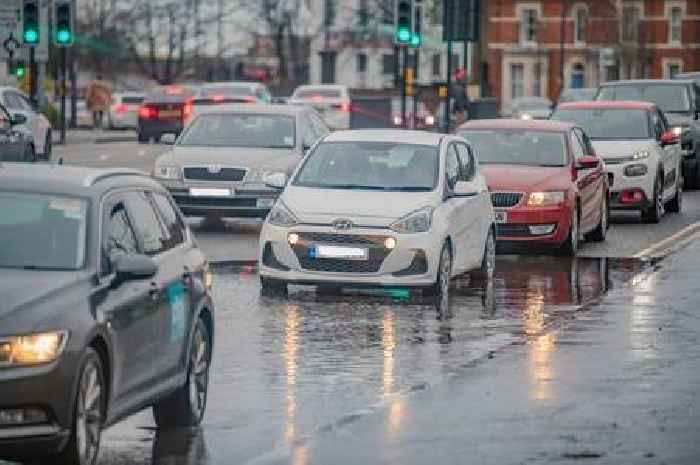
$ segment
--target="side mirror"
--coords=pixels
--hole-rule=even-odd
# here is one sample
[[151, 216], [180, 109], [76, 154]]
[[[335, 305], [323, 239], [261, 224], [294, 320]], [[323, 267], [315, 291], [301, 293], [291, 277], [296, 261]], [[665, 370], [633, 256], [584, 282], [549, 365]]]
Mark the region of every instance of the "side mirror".
[[595, 169], [600, 165], [600, 161], [597, 157], [593, 156], [584, 156], [576, 161], [576, 169], [578, 170]]
[[284, 189], [287, 183], [287, 174], [279, 172], [275, 173], [268, 174], [263, 177], [263, 182], [266, 186], [280, 190]]
[[677, 144], [681, 141], [679, 135], [669, 131], [662, 134], [660, 141], [661, 146], [664, 146]]
[[167, 134], [163, 134], [160, 139], [160, 142], [164, 145], [174, 145], [177, 138], [178, 137], [174, 134], [168, 133]]
[[469, 197], [477, 195], [479, 191], [479, 187], [475, 182], [471, 181], [458, 181], [449, 197], [453, 198], [458, 197]]
[[123, 281], [130, 280], [146, 279], [155, 275], [158, 270], [158, 266], [154, 259], [145, 255], [134, 254], [132, 255], [125, 255], [117, 259], [115, 265], [115, 269], [118, 279]]
[[13, 115], [11, 121], [11, 125], [21, 125], [26, 123], [28, 118], [24, 115], [18, 113]]

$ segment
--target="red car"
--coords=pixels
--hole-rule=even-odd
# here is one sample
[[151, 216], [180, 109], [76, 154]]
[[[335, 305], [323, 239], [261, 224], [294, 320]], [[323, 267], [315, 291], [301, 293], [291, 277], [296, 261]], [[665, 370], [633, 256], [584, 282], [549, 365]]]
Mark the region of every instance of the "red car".
[[471, 121], [459, 127], [456, 132], [470, 141], [477, 150], [479, 162], [490, 189], [496, 214], [497, 238], [500, 242], [534, 242], [560, 246], [570, 255], [576, 254], [581, 239], [604, 241], [609, 223], [609, 197], [608, 178], [602, 161], [595, 152], [588, 137], [581, 128], [573, 124], [561, 122], [500, 119]]

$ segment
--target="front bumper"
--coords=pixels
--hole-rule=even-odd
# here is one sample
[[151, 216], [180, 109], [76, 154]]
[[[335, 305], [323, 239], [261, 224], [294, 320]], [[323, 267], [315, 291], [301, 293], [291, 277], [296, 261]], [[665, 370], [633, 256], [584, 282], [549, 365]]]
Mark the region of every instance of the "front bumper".
[[[609, 174], [610, 181], [609, 185], [611, 194], [610, 208], [616, 210], [641, 210], [648, 207], [649, 203], [648, 199], [654, 199], [654, 183], [656, 174], [656, 170], [647, 165], [648, 169], [646, 175], [630, 177], [624, 174], [625, 168], [632, 165], [637, 165], [646, 164], [642, 161], [632, 161], [628, 162], [615, 164], [606, 163], [606, 169]], [[623, 201], [621, 200], [637, 190], [643, 194], [643, 198], [637, 201]]]
[[0, 368], [0, 409], [37, 408], [45, 412], [48, 421], [37, 424], [27, 424], [8, 426], [0, 425], [0, 459], [19, 460], [28, 460], [60, 452], [64, 447], [69, 437], [72, 424], [78, 369], [80, 362], [78, 357], [65, 352], [58, 361], [51, 364], [33, 367]]
[[[289, 228], [276, 227], [265, 222], [260, 237], [259, 273], [261, 277], [275, 279], [290, 283], [315, 285], [322, 284], [336, 284], [363, 287], [426, 287], [432, 285], [436, 280], [441, 244], [432, 233], [399, 235], [388, 229], [370, 229], [358, 228], [348, 232], [339, 232], [328, 226], [296, 226]], [[348, 260], [337, 260], [311, 259], [307, 253], [310, 245], [328, 244], [328, 239], [308, 240], [305, 237], [348, 237], [357, 238], [358, 242], [343, 242], [342, 245], [355, 246], [361, 241], [369, 238], [376, 239], [376, 244], [368, 246], [370, 250], [368, 262], [355, 262]], [[392, 250], [382, 249], [380, 238], [393, 237], [396, 241], [396, 246]], [[298, 234], [303, 239], [294, 248], [289, 244], [288, 235], [293, 232]], [[367, 271], [375, 265], [376, 271]]]
[[[507, 217], [507, 223], [496, 224], [498, 242], [530, 242], [559, 245], [565, 242], [568, 236], [571, 220], [571, 207], [567, 206], [535, 207], [517, 207], [505, 210]], [[553, 232], [542, 234], [534, 233], [530, 227], [547, 226], [553, 225]]]
[[[176, 184], [161, 180], [172, 196], [183, 214], [187, 216], [245, 217], [254, 218], [262, 218], [266, 217], [279, 194], [277, 191], [255, 190], [237, 189], [219, 185], [205, 184]], [[224, 197], [192, 196], [190, 187], [218, 188], [223, 187], [231, 189], [232, 194]]]

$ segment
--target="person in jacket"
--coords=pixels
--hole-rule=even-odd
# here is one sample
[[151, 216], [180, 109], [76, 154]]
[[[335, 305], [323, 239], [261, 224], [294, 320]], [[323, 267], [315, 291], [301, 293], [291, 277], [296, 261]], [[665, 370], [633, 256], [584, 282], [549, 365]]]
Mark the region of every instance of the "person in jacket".
[[90, 83], [87, 90], [86, 97], [86, 104], [90, 113], [92, 111], [94, 128], [102, 128], [102, 125], [104, 114], [108, 109], [112, 101], [112, 91], [111, 87], [107, 82], [103, 80], [101, 75], [98, 75], [96, 79]]

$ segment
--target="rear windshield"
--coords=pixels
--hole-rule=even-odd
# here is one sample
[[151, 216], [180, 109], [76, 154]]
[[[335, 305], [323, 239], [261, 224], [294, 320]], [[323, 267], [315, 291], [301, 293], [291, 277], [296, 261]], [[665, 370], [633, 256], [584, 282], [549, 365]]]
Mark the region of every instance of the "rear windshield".
[[261, 148], [295, 148], [295, 120], [291, 117], [287, 116], [259, 114], [211, 113], [198, 116], [190, 125], [178, 141], [178, 146], [242, 147]]
[[76, 198], [61, 196], [0, 191], [0, 264], [0, 268], [51, 269], [60, 270], [74, 270], [83, 267], [85, 255], [87, 202]]
[[334, 89], [305, 89], [295, 92], [292, 98], [299, 99], [321, 99], [325, 98], [330, 99], [336, 99], [341, 98], [341, 94], [340, 90]]
[[640, 84], [638, 85], [621, 85], [602, 87], [597, 97], [597, 100], [636, 101], [645, 101], [654, 103], [665, 112], [673, 112], [684, 113], [690, 111], [690, 100], [688, 91], [685, 86], [681, 85], [647, 84]]
[[545, 167], [564, 166], [566, 162], [566, 155], [564, 135], [560, 133], [524, 130], [499, 130], [477, 129], [460, 131], [460, 135], [470, 141], [477, 149], [479, 153], [479, 163], [484, 164], [509, 164], [541, 166]]
[[123, 97], [121, 100], [123, 104], [140, 104], [144, 101], [144, 97]]
[[228, 96], [255, 96], [254, 90], [248, 86], [217, 86], [215, 87], [210, 87], [204, 88], [200, 90], [200, 97]]
[[194, 96], [194, 90], [190, 87], [179, 85], [174, 85], [170, 86], [163, 86], [152, 89], [145, 98], [146, 101], [153, 102], [177, 102], [186, 100]]
[[556, 111], [552, 116], [553, 120], [572, 122], [583, 128], [589, 137], [593, 139], [652, 139], [647, 112], [643, 110], [615, 109], [565, 109]]

